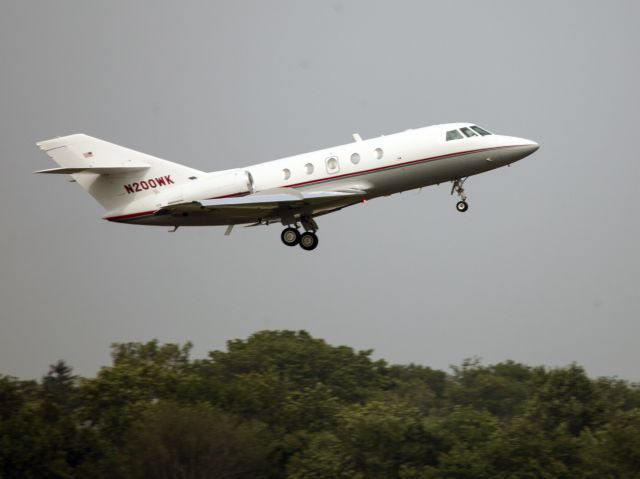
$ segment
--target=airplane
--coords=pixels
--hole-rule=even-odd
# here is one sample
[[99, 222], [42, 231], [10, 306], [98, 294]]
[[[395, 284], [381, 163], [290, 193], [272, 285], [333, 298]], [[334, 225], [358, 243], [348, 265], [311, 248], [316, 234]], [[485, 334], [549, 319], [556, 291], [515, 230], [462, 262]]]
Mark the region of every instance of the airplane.
[[451, 123], [420, 128], [364, 140], [357, 133], [353, 134], [353, 142], [325, 149], [248, 166], [208, 173], [142, 153], [83, 134], [75, 134], [39, 142], [37, 146], [61, 167], [34, 172], [48, 174], [67, 174], [97, 200], [107, 212], [103, 218], [112, 222], [173, 227], [172, 232], [183, 226], [228, 226], [224, 234], [228, 236], [235, 225], [253, 226], [280, 223], [285, 227], [281, 234], [281, 241], [288, 246], [300, 245], [303, 250], [314, 250], [318, 245], [318, 225], [315, 218], [375, 198], [446, 182], [452, 182], [451, 194], [459, 197], [456, 207], [460, 213], [468, 210], [468, 202], [463, 186], [468, 177], [511, 164], [530, 155], [540, 147], [536, 142], [526, 139], [495, 134], [472, 123]]

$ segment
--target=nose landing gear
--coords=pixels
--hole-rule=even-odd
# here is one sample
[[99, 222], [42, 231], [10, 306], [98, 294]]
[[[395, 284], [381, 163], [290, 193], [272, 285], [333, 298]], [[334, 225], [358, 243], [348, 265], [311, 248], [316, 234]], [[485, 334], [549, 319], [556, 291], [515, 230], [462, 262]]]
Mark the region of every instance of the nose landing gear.
[[452, 182], [453, 184], [451, 192], [451, 196], [455, 193], [460, 197], [460, 201], [456, 205], [456, 209], [460, 212], [464, 212], [468, 210], [467, 196], [465, 195], [463, 185], [467, 178], [462, 179], [457, 179]]

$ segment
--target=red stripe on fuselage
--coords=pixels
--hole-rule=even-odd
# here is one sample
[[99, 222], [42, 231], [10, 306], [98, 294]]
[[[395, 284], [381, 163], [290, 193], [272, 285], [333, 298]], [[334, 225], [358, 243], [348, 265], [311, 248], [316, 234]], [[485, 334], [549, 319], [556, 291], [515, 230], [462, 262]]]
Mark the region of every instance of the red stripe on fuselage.
[[294, 184], [281, 186], [292, 188], [332, 180], [371, 173], [391, 169], [437, 160], [441, 159], [469, 154], [515, 147], [523, 145], [510, 145], [504, 146], [472, 150], [461, 152], [453, 153], [432, 157], [384, 166], [366, 170], [336, 175]]

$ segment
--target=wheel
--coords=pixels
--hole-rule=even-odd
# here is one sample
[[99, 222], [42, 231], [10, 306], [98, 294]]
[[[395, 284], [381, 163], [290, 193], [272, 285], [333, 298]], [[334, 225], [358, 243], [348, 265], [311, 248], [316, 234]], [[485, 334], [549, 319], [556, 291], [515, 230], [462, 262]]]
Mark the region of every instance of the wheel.
[[309, 251], [315, 249], [318, 245], [319, 241], [317, 235], [311, 232], [304, 232], [300, 237], [300, 246], [305, 250]]
[[460, 212], [464, 212], [468, 210], [468, 204], [465, 202], [467, 201], [459, 201], [456, 206], [457, 210]]
[[283, 243], [288, 246], [293, 246], [297, 245], [300, 241], [301, 236], [297, 229], [290, 227], [282, 230], [281, 239]]

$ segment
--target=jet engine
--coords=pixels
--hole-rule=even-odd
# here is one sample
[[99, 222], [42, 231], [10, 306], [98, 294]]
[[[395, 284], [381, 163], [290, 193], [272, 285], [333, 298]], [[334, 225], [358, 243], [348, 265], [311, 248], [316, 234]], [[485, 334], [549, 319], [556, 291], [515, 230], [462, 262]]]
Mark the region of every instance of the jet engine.
[[248, 194], [253, 193], [253, 179], [251, 175], [248, 171], [240, 169], [229, 170], [218, 173], [210, 173], [197, 179], [185, 184], [179, 185], [180, 191], [178, 195], [173, 195], [168, 204], [174, 204], [178, 202], [188, 202], [214, 198]]

